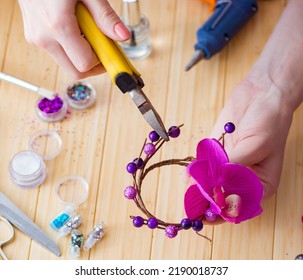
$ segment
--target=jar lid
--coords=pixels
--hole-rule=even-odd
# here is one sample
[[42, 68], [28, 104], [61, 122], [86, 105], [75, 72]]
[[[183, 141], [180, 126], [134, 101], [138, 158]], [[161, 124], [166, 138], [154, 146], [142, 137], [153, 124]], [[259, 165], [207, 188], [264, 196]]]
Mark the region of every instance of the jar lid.
[[25, 150], [15, 154], [10, 163], [10, 169], [16, 173], [22, 176], [26, 176], [31, 177], [38, 173], [41, 168], [42, 161], [41, 157], [36, 153], [37, 152]]
[[66, 100], [58, 95], [56, 95], [54, 99], [50, 100], [45, 97], [41, 98], [39, 98], [35, 107], [36, 115], [37, 113], [38, 117], [47, 122], [56, 122], [61, 120], [65, 118], [68, 112], [68, 106]]
[[85, 81], [78, 81], [73, 83], [69, 84], [65, 92], [65, 97], [69, 106], [75, 109], [82, 110], [86, 109], [90, 107], [95, 103], [96, 99], [96, 92], [94, 87], [89, 83]]
[[86, 201], [88, 197], [89, 185], [88, 183], [83, 177], [79, 176], [64, 176], [57, 181], [55, 185], [55, 191], [60, 201], [67, 205], [74, 207], [78, 206], [85, 202]]
[[34, 151], [38, 154], [44, 159], [42, 160], [51, 160], [55, 158], [61, 151], [62, 145], [62, 140], [60, 136], [56, 131], [50, 130], [40, 130], [36, 132], [30, 137], [29, 144], [29, 150]]

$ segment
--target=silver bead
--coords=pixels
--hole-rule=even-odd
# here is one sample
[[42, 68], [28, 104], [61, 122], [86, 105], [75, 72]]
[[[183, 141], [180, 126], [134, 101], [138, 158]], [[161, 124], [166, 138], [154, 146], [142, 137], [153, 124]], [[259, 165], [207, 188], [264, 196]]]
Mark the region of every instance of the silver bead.
[[59, 231], [59, 238], [67, 235], [72, 232], [72, 230], [77, 228], [81, 225], [82, 221], [81, 217], [79, 214], [69, 219]]

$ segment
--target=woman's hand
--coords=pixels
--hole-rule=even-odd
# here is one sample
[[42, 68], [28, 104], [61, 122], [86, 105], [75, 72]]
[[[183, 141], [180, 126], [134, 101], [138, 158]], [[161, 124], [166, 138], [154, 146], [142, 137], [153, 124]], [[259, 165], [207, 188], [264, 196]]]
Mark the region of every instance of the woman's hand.
[[[27, 41], [47, 51], [59, 66], [66, 70], [69, 75], [75, 79], [79, 79], [99, 74], [105, 71], [89, 44], [81, 34], [75, 14], [75, 8], [78, 1], [74, 0], [19, 0], [19, 4], [22, 12], [24, 25], [24, 30]], [[83, 0], [84, 5], [87, 7], [98, 26], [103, 32], [114, 40], [121, 41], [128, 39], [130, 35], [128, 30], [106, 0]]]

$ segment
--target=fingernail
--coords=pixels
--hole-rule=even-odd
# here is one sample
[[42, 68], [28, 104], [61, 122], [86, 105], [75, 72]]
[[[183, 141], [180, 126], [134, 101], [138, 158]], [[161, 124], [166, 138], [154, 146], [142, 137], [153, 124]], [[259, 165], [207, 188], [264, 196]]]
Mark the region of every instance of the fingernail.
[[114, 27], [114, 30], [116, 34], [121, 40], [125, 40], [129, 39], [130, 35], [130, 33], [128, 29], [123, 25], [123, 23], [119, 22], [121, 23], [117, 23]]

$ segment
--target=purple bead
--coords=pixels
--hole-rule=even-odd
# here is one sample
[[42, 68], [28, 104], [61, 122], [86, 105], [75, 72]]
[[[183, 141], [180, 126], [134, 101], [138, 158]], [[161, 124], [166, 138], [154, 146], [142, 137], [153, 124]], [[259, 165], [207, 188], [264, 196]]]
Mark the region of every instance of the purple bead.
[[143, 166], [144, 162], [142, 158], [137, 159], [139, 158], [135, 158], [133, 161], [137, 166], [138, 169], [141, 169]]
[[153, 142], [154, 142], [158, 141], [160, 137], [156, 131], [151, 131], [149, 134], [149, 139]]
[[144, 224], [144, 220], [141, 216], [137, 216], [133, 218], [133, 225], [136, 227], [140, 227]]
[[176, 226], [170, 225], [165, 228], [165, 233], [167, 237], [172, 238], [176, 237], [178, 233], [178, 228]]
[[136, 188], [132, 186], [129, 186], [125, 188], [124, 192], [124, 196], [128, 199], [134, 199], [136, 196], [137, 192]]
[[155, 153], [156, 148], [154, 144], [150, 143], [148, 143], [144, 145], [144, 149], [143, 149], [145, 154], [147, 155], [151, 155]]
[[216, 220], [217, 216], [218, 215], [214, 213], [211, 209], [207, 209], [204, 214], [206, 220], [212, 222]]
[[173, 138], [177, 138], [180, 134], [180, 128], [176, 126], [173, 126], [169, 128], [168, 132], [169, 136]]
[[151, 229], [153, 229], [157, 228], [158, 224], [158, 220], [155, 218], [149, 218], [147, 222], [147, 226]]
[[131, 162], [132, 163], [128, 163], [126, 167], [126, 169], [128, 173], [133, 174], [137, 171], [137, 165], [135, 163]]
[[203, 227], [203, 224], [201, 220], [195, 220], [194, 222], [193, 220], [193, 224], [192, 226], [193, 230], [199, 232], [197, 231], [201, 231]]
[[224, 129], [226, 133], [233, 133], [235, 130], [235, 125], [231, 122], [229, 122], [224, 125]]
[[192, 226], [192, 221], [190, 219], [186, 218], [182, 219], [181, 223], [181, 227], [186, 230], [190, 229]]
[[300, 254], [296, 256], [295, 260], [303, 260], [303, 254]]

